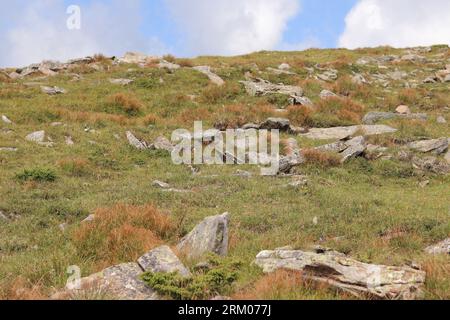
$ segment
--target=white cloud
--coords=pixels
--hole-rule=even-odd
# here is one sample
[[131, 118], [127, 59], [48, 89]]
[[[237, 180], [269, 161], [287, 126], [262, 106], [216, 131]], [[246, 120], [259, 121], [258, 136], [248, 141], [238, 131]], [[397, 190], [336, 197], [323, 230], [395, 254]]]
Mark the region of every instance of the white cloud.
[[300, 7], [299, 0], [189, 0], [166, 0], [174, 19], [180, 28], [181, 32], [185, 34], [187, 50], [190, 54], [216, 54], [231, 55], [247, 53], [260, 50], [273, 49], [282, 42], [282, 37], [289, 20], [298, 14]]
[[350, 48], [386, 45], [401, 47], [441, 44], [450, 44], [450, 1], [446, 0], [360, 0], [346, 17], [346, 28], [339, 41], [339, 46]]
[[164, 52], [164, 46], [155, 38], [144, 38], [139, 32], [141, 20], [141, 0], [135, 0], [123, 1], [113, 0], [106, 4], [101, 1], [93, 1], [90, 5], [81, 5], [81, 30], [68, 30], [66, 23], [69, 16], [66, 12], [66, 7], [63, 0], [51, 0], [29, 1], [20, 0], [1, 4], [3, 12], [10, 11], [11, 17], [0, 14], [0, 18], [9, 19], [9, 23], [1, 26], [0, 37], [4, 39], [0, 44], [0, 66], [21, 66], [47, 59], [62, 60], [100, 53], [111, 55], [117, 55], [129, 50], [140, 50], [150, 53], [158, 54]]

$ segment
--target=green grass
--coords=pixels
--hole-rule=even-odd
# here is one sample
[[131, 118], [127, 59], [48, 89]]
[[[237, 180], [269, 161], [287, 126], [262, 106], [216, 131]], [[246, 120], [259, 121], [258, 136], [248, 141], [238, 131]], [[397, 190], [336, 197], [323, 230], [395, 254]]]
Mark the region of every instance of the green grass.
[[[139, 151], [128, 146], [124, 132], [130, 130], [149, 141], [161, 135], [169, 138], [173, 130], [179, 128], [192, 129], [194, 119], [203, 119], [206, 127], [223, 118], [226, 105], [241, 105], [249, 121], [260, 119], [255, 107], [270, 104], [275, 108], [285, 103], [277, 97], [249, 97], [238, 83], [256, 62], [261, 71], [287, 61], [298, 75], [271, 79], [291, 84], [305, 84], [306, 95], [316, 103], [321, 89], [333, 89], [332, 85], [315, 81], [305, 82], [306, 74], [303, 66], [334, 63], [340, 77], [350, 76], [352, 71], [370, 72], [371, 66], [340, 65], [335, 62], [342, 60], [354, 62], [362, 56], [390, 53], [401, 54], [400, 50], [388, 48], [353, 50], [310, 50], [302, 52], [261, 52], [239, 57], [200, 57], [192, 60], [193, 65], [212, 65], [228, 84], [222, 88], [212, 87], [203, 75], [188, 68], [171, 73], [161, 70], [125, 65], [112, 66], [108, 71], [84, 73], [81, 81], [71, 81], [72, 76], [62, 75], [38, 81], [46, 85], [56, 85], [67, 90], [67, 95], [49, 96], [41, 93], [39, 87], [24, 86], [30, 79], [13, 82], [0, 82], [0, 113], [8, 116], [15, 125], [0, 124], [0, 147], [18, 147], [18, 152], [0, 152], [0, 211], [20, 215], [20, 219], [6, 222], [0, 219], [0, 298], [12, 297], [10, 289], [19, 277], [25, 279], [27, 286], [38, 286], [44, 294], [50, 294], [54, 288], [62, 288], [67, 278], [66, 269], [72, 265], [80, 266], [84, 276], [100, 270], [94, 258], [86, 258], [74, 245], [71, 234], [79, 228], [79, 223], [98, 207], [110, 207], [118, 203], [141, 205], [151, 203], [172, 217], [180, 230], [167, 241], [171, 246], [205, 217], [229, 211], [231, 216], [229, 257], [243, 262], [237, 279], [228, 293], [232, 294], [249, 287], [263, 278], [261, 271], [250, 264], [259, 251], [289, 245], [303, 249], [319, 244], [344, 252], [359, 260], [390, 265], [401, 265], [413, 261], [424, 264], [429, 272], [426, 288], [427, 299], [448, 299], [450, 295], [449, 257], [432, 258], [424, 253], [422, 248], [447, 238], [450, 233], [449, 204], [450, 177], [415, 173], [409, 165], [396, 161], [374, 161], [356, 160], [344, 165], [330, 168], [312, 165], [297, 168], [298, 173], [308, 175], [309, 183], [306, 188], [295, 189], [287, 187], [290, 177], [260, 177], [258, 168], [250, 166], [200, 166], [200, 175], [192, 175], [189, 168], [173, 165], [168, 153], [157, 151]], [[387, 123], [400, 129], [398, 133], [376, 138], [390, 146], [394, 140], [406, 140], [423, 136], [434, 138], [450, 135], [449, 126], [437, 124], [433, 119], [442, 114], [449, 119], [444, 107], [450, 107], [450, 95], [445, 85], [418, 85], [417, 98], [411, 106], [414, 112], [427, 112], [431, 120], [419, 125], [407, 121], [393, 120]], [[356, 94], [350, 98], [365, 107], [364, 112], [394, 110], [404, 89], [402, 83], [392, 83], [389, 93], [379, 86], [367, 86], [368, 94]], [[326, 290], [312, 290], [304, 287], [294, 293], [281, 291], [271, 295], [279, 299], [349, 298]], [[118, 92], [135, 96], [141, 103], [138, 113], [127, 113], [111, 104], [109, 98]], [[52, 149], [25, 141], [26, 134], [43, 129], [56, 143]], [[175, 188], [193, 191], [189, 193], [168, 193], [152, 187], [152, 180], [163, 180]], [[109, 84], [109, 78], [130, 78], [136, 81], [125, 87]], [[414, 65], [395, 66], [410, 71], [418, 68], [417, 79], [422, 80], [427, 73]], [[237, 169], [254, 172], [254, 178], [246, 179], [234, 175]], [[327, 112], [316, 114], [317, 123], [331, 121]], [[300, 145], [310, 147], [323, 143], [299, 138]], [[143, 121], [146, 115], [154, 115], [157, 120], [150, 127]], [[75, 146], [65, 146], [64, 136], [72, 136]], [[418, 186], [422, 180], [431, 180], [426, 189]], [[64, 233], [58, 226], [63, 223], [70, 225]], [[433, 56], [443, 49], [435, 48], [428, 55]], [[51, 122], [63, 122], [63, 126], [52, 126]], [[384, 236], [403, 231], [391, 239]]]

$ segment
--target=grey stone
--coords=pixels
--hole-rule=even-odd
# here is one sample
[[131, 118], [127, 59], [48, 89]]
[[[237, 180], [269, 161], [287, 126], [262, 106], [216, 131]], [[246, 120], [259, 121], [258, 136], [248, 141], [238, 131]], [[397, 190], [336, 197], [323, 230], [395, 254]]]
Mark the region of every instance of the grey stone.
[[253, 96], [262, 96], [272, 94], [282, 94], [292, 96], [303, 96], [303, 91], [300, 87], [281, 84], [274, 84], [270, 82], [263, 79], [258, 78], [253, 80], [245, 81], [240, 81], [245, 87], [247, 93]]
[[376, 135], [388, 133], [393, 133], [398, 130], [388, 126], [382, 125], [362, 125], [360, 126], [339, 127], [327, 128], [315, 128], [309, 129], [309, 133], [299, 134], [302, 136], [310, 139], [325, 140], [341, 140], [346, 139], [352, 136], [357, 132], [362, 131], [365, 136]]
[[311, 107], [313, 106], [313, 104], [311, 100], [309, 98], [296, 95], [292, 95], [290, 99], [289, 100], [290, 105], [295, 105]]
[[211, 82], [219, 86], [221, 86], [225, 84], [224, 80], [216, 74], [212, 72], [210, 67], [208, 66], [195, 66], [197, 67], [193, 67], [193, 69], [198, 71], [205, 75], [209, 78]]
[[55, 87], [41, 86], [41, 90], [42, 92], [47, 94], [50, 95], [65, 94], [67, 90], [54, 86]]
[[158, 150], [164, 150], [169, 152], [170, 153], [173, 151], [174, 147], [170, 141], [166, 138], [162, 136], [161, 136], [157, 138], [149, 148], [151, 149]]
[[426, 253], [434, 255], [443, 254], [450, 254], [450, 238], [448, 238], [437, 244], [429, 246], [425, 250]]
[[2, 115], [2, 116], [1, 118], [4, 123], [8, 124], [12, 124], [12, 122], [6, 115]]
[[357, 74], [353, 76], [351, 80], [354, 84], [360, 85], [367, 84], [368, 82], [363, 75], [359, 74]]
[[12, 147], [0, 147], [0, 151], [9, 152], [17, 152], [18, 150], [18, 148]]
[[445, 124], [447, 123], [446, 119], [442, 116], [438, 116], [436, 120], [437, 122], [437, 123], [441, 124]]
[[352, 139], [346, 142], [347, 148], [342, 152], [341, 153], [342, 158], [341, 161], [343, 163], [351, 159], [359, 156], [363, 154], [366, 149], [366, 145], [365, 138], [361, 136]]
[[180, 65], [176, 64], [163, 60], [162, 59], [158, 65], [158, 68], [162, 69], [166, 69], [170, 71], [174, 71], [180, 69], [181, 67]]
[[262, 251], [256, 256], [255, 264], [262, 268], [265, 273], [271, 273], [281, 269], [293, 270], [302, 272], [304, 277], [313, 281], [326, 284], [352, 294], [359, 297], [367, 295], [380, 299], [398, 299], [409, 300], [421, 298], [426, 275], [425, 272], [408, 267], [398, 267], [379, 265], [375, 265], [359, 262], [340, 253], [323, 249], [319, 249], [314, 252], [310, 252], [291, 250]]
[[432, 152], [436, 154], [441, 154], [448, 150], [449, 145], [448, 140], [447, 138], [441, 138], [439, 139], [428, 140], [418, 141], [412, 142], [408, 144], [408, 148], [417, 151], [424, 153]]
[[412, 164], [415, 169], [423, 171], [430, 172], [440, 175], [445, 175], [449, 173], [450, 172], [450, 168], [449, 164], [445, 161], [442, 161], [435, 157], [430, 156], [422, 158], [423, 157], [415, 157], [413, 156], [411, 162], [412, 160]]
[[208, 253], [214, 253], [221, 256], [226, 256], [228, 251], [228, 233], [229, 213], [225, 213], [221, 215], [209, 217], [205, 219], [198, 225], [185, 237], [181, 241], [177, 247], [179, 251], [186, 252], [188, 257], [192, 259], [199, 258]]
[[144, 142], [146, 141], [142, 141], [137, 138], [129, 131], [127, 131], [126, 134], [129, 144], [139, 150], [143, 150], [147, 149], [147, 144]]
[[163, 189], [170, 189], [170, 185], [169, 184], [158, 180], [154, 180], [152, 183], [152, 186]]
[[142, 269], [146, 272], [159, 273], [177, 273], [182, 276], [187, 277], [191, 276], [190, 272], [182, 263], [179, 259], [174, 253], [168, 246], [162, 246], [152, 250], [138, 259], [138, 263]]
[[323, 99], [334, 98], [339, 96], [334, 93], [328, 90], [322, 90], [320, 94], [319, 95], [320, 98]]
[[134, 82], [134, 80], [128, 79], [111, 79], [109, 80], [111, 84], [113, 84], [125, 86], [130, 84]]
[[25, 138], [27, 141], [39, 143], [44, 143], [45, 139], [45, 131], [36, 131], [38, 132], [34, 132], [26, 136], [26, 138]]
[[404, 114], [389, 112], [369, 112], [364, 116], [363, 120], [362, 120], [364, 124], [374, 124], [380, 121], [387, 120], [395, 119], [397, 118], [402, 119], [421, 120], [425, 121], [429, 119], [427, 114], [418, 113], [408, 114]]
[[150, 61], [158, 59], [158, 57], [154, 56], [149, 56], [141, 53], [135, 52], [127, 52], [123, 57], [119, 59], [119, 63], [138, 64], [145, 64]]

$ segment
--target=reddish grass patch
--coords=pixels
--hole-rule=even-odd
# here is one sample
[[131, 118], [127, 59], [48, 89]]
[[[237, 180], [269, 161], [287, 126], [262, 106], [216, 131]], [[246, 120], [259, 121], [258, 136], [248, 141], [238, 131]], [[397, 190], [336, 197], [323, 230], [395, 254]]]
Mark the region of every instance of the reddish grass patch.
[[314, 165], [318, 165], [322, 167], [334, 167], [340, 165], [340, 163], [341, 159], [339, 155], [333, 153], [318, 151], [320, 150], [311, 149], [307, 149], [302, 151], [302, 153], [305, 158], [307, 164]]

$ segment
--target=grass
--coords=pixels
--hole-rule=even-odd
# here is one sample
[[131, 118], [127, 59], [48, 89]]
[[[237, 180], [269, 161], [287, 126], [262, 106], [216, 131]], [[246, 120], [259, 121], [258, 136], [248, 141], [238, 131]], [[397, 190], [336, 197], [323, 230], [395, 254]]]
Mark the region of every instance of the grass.
[[[259, 251], [290, 245], [302, 249], [318, 244], [344, 252], [361, 261], [391, 265], [403, 265], [411, 261], [419, 263], [428, 272], [426, 299], [450, 299], [449, 257], [429, 257], [422, 248], [447, 238], [450, 233], [448, 211], [450, 178], [429, 173], [416, 174], [409, 164], [394, 159], [370, 161], [355, 159], [343, 165], [336, 165], [331, 155], [310, 153], [308, 165], [297, 168], [297, 173], [308, 176], [308, 185], [301, 189], [287, 188], [290, 177], [260, 177], [258, 168], [250, 166], [200, 166], [200, 175], [192, 175], [188, 167], [173, 165], [168, 153], [156, 151], [137, 151], [127, 144], [125, 133], [128, 129], [149, 142], [162, 135], [169, 138], [173, 130], [180, 128], [192, 129], [194, 120], [204, 120], [204, 128], [220, 124], [226, 127], [234, 127], [249, 122], [259, 122], [270, 116], [288, 117], [295, 125], [314, 126], [358, 124], [362, 115], [369, 111], [393, 111], [400, 102], [408, 103], [413, 112], [427, 112], [431, 120], [424, 122], [396, 119], [385, 122], [400, 130], [395, 134], [373, 137], [370, 141], [398, 151], [398, 144], [421, 137], [437, 138], [450, 135], [448, 126], [438, 124], [433, 120], [450, 106], [450, 96], [446, 85], [420, 84], [427, 72], [413, 65], [387, 66], [411, 71], [417, 69], [418, 88], [405, 90], [403, 83], [392, 82], [388, 91], [374, 84], [356, 88], [346, 82], [354, 70], [346, 63], [368, 55], [401, 54], [401, 50], [389, 48], [352, 50], [309, 50], [301, 52], [260, 52], [240, 57], [198, 57], [185, 63], [183, 68], [173, 73], [157, 69], [153, 63], [143, 68], [97, 62], [105, 68], [99, 72], [86, 65], [72, 71], [82, 73], [83, 80], [72, 82], [72, 76], [63, 74], [41, 80], [46, 85], [63, 87], [67, 94], [50, 97], [41, 93], [38, 87], [24, 85], [31, 80], [0, 81], [0, 113], [8, 116], [15, 125], [0, 124], [0, 146], [17, 147], [17, 152], [0, 152], [0, 210], [7, 214], [16, 214], [21, 217], [13, 221], [0, 221], [0, 299], [37, 299], [50, 296], [54, 288], [64, 288], [67, 266], [79, 265], [84, 277], [114, 263], [129, 262], [159, 244], [173, 245], [205, 217], [227, 211], [231, 213], [229, 259], [242, 261], [238, 278], [225, 294], [244, 299], [347, 299], [351, 297], [303, 281], [300, 275], [281, 272], [273, 275], [264, 275], [251, 263]], [[296, 75], [273, 79], [301, 86], [318, 109], [311, 111], [301, 107], [291, 107], [280, 113], [275, 100], [271, 103], [267, 97], [250, 97], [237, 82], [257, 64], [266, 79], [265, 67], [275, 67], [284, 62], [289, 63]], [[340, 82], [335, 86], [308, 78], [305, 68], [319, 64], [338, 68]], [[228, 83], [223, 87], [211, 86], [205, 76], [188, 68], [188, 64], [209, 65]], [[28, 133], [43, 129], [56, 145], [52, 148], [29, 143], [24, 138]], [[161, 180], [190, 193], [170, 193], [152, 187], [152, 180]], [[344, 96], [334, 101], [321, 101], [318, 96], [322, 89], [335, 89]], [[136, 81], [125, 88], [109, 83], [110, 78], [128, 78]], [[298, 138], [301, 147], [311, 148], [325, 143]], [[254, 173], [250, 180], [235, 176], [237, 168]], [[87, 224], [80, 222], [93, 212], [101, 218]], [[360, 73], [372, 72], [369, 66], [357, 66]], [[73, 137], [74, 146], [65, 145], [65, 136]], [[428, 179], [431, 183], [423, 189], [418, 184]], [[59, 226], [64, 222], [69, 225], [63, 233]], [[435, 47], [429, 56], [440, 53]], [[52, 122], [63, 122], [62, 126], [53, 126]]]

